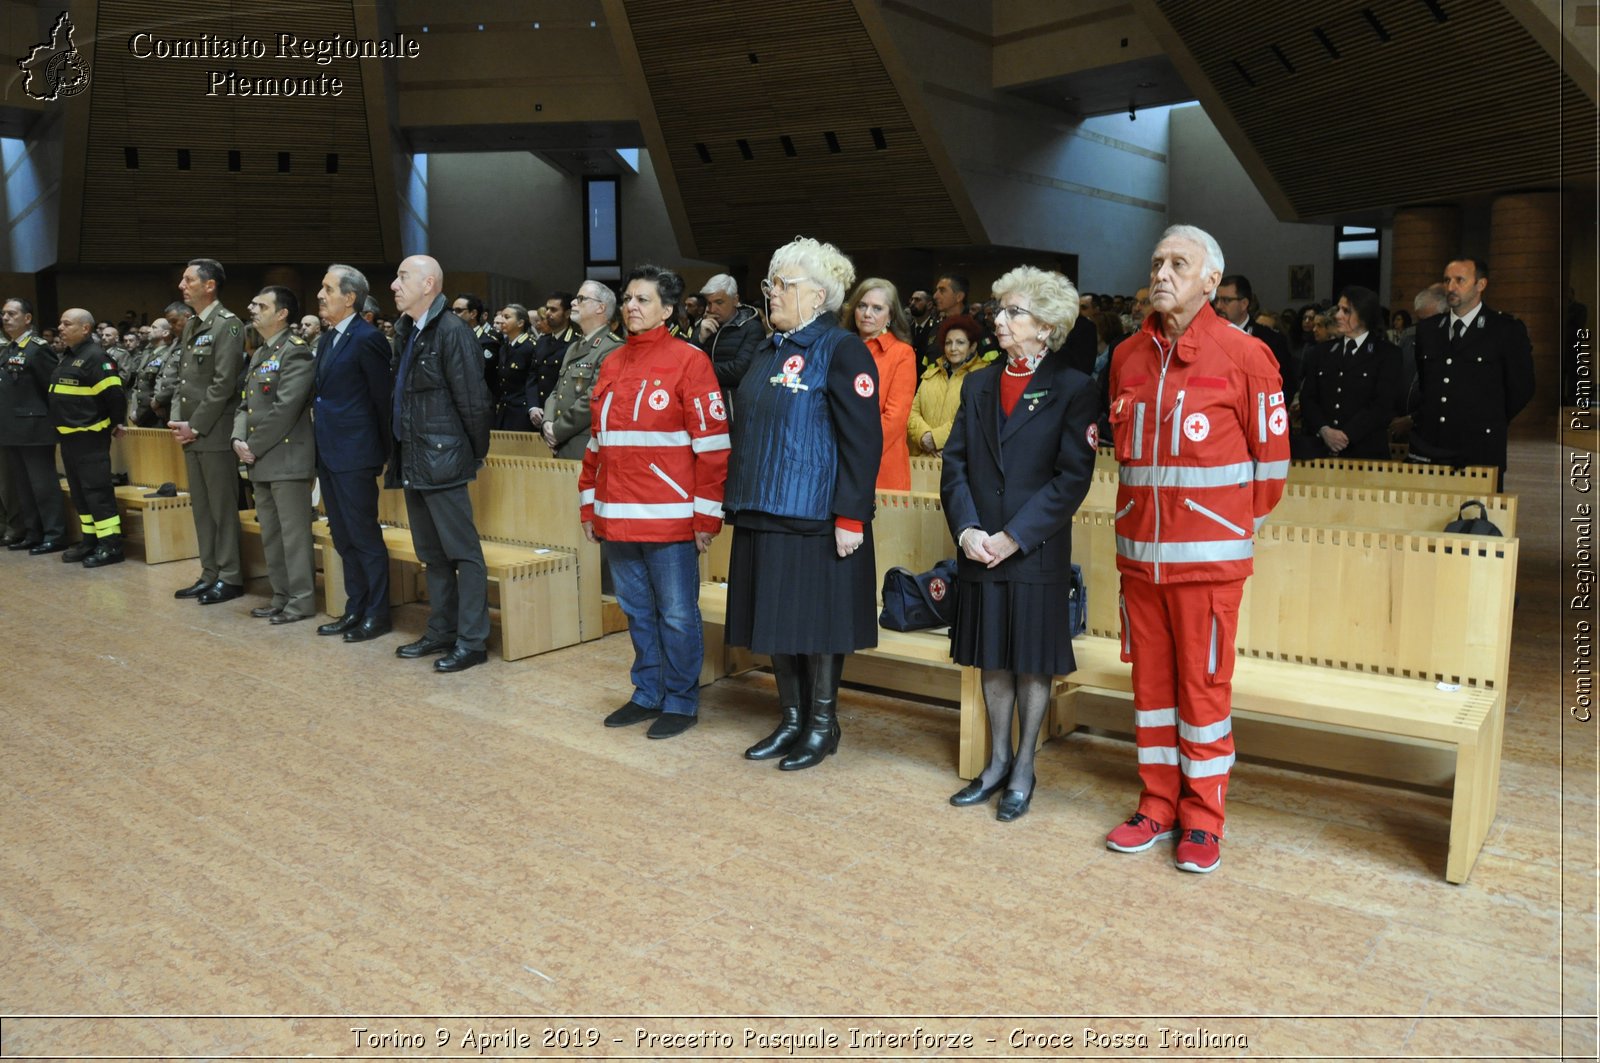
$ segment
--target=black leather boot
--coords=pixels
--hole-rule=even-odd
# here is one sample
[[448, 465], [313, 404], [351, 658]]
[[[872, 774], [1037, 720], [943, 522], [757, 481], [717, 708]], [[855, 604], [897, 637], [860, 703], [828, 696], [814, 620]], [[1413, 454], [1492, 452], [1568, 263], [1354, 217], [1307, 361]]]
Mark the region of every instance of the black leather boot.
[[787, 755], [800, 735], [802, 728], [803, 658], [794, 655], [773, 654], [772, 662], [780, 708], [780, 723], [776, 730], [743, 753], [750, 760], [768, 760]]
[[123, 562], [126, 558], [120, 534], [114, 534], [99, 539], [95, 549], [82, 563], [85, 568], [95, 568]]
[[808, 656], [810, 704], [804, 731], [788, 756], [781, 761], [779, 767], [785, 771], [800, 770], [814, 767], [837, 750], [841, 734], [836, 714], [837, 694], [843, 659], [840, 654], [821, 654]]

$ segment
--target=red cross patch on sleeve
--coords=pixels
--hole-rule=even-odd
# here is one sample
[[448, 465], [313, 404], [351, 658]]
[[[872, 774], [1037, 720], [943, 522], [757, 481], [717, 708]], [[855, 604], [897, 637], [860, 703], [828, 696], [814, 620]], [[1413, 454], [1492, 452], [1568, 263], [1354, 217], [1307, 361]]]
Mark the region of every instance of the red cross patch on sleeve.
[[865, 398], [869, 398], [873, 396], [875, 392], [875, 385], [871, 375], [863, 372], [859, 374], [854, 381], [854, 387], [857, 393]]

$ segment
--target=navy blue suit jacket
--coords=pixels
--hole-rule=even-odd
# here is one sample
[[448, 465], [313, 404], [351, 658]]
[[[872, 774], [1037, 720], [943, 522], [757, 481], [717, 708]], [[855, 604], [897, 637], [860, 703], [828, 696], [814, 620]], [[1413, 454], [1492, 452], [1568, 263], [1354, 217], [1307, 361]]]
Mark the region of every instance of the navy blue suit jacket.
[[1072, 559], [1070, 521], [1088, 492], [1094, 468], [1097, 438], [1092, 434], [1099, 403], [1098, 389], [1091, 379], [1070, 366], [1066, 353], [1058, 350], [1044, 357], [1009, 418], [1000, 411], [1000, 392], [1005, 356], [989, 367], [973, 372], [962, 389], [960, 406], [943, 454], [941, 495], [952, 538], [958, 541], [965, 528], [974, 527], [989, 533], [1006, 531], [1018, 542], [1020, 550], [992, 570], [972, 561], [958, 547], [958, 575], [961, 580], [1033, 583], [1064, 583], [1069, 579]]
[[381, 332], [356, 314], [342, 343], [332, 350], [335, 331], [330, 327], [319, 341], [315, 369], [314, 423], [318, 460], [332, 472], [381, 469], [387, 463], [392, 447], [391, 415], [394, 380], [391, 365], [391, 347]]

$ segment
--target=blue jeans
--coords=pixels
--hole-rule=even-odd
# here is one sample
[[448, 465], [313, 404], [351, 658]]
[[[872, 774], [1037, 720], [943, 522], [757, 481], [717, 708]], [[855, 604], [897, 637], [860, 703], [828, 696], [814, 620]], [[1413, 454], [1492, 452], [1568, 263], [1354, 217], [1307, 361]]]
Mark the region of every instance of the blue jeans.
[[699, 577], [698, 553], [693, 542], [646, 543], [603, 542], [603, 551], [610, 570], [618, 603], [627, 618], [636, 657], [630, 675], [636, 691], [631, 700], [644, 708], [660, 708], [664, 713], [696, 715], [698, 707], [698, 680], [704, 656], [702, 621], [698, 603]]

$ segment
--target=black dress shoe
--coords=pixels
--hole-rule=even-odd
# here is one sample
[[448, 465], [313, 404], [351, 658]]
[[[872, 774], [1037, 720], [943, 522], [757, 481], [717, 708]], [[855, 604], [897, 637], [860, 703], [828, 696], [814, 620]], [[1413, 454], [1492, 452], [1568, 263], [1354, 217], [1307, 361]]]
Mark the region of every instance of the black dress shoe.
[[434, 670], [443, 673], [455, 673], [486, 662], [487, 658], [487, 650], [468, 650], [458, 647], [434, 663]]
[[342, 635], [350, 631], [359, 625], [362, 619], [358, 614], [346, 613], [334, 621], [320, 625], [317, 629], [317, 634], [324, 636]]
[[417, 641], [399, 646], [395, 651], [396, 656], [407, 659], [415, 659], [436, 654], [449, 652], [455, 647], [455, 640], [435, 640], [425, 635]]
[[250, 616], [254, 618], [271, 618], [281, 613], [282, 609], [279, 607], [269, 605], [254, 608], [250, 610]]
[[40, 539], [21, 539], [11, 540], [6, 543], [7, 550], [14, 551], [31, 550], [40, 544]]
[[392, 627], [389, 620], [369, 617], [361, 620], [359, 624], [344, 632], [343, 641], [347, 643], [357, 643], [367, 641], [389, 633]]
[[983, 787], [981, 774], [965, 787], [949, 798], [949, 803], [954, 806], [965, 807], [984, 803], [1003, 788], [1010, 773], [1003, 773], [995, 783], [987, 787]]
[[108, 541], [102, 541], [88, 557], [84, 558], [82, 563], [85, 568], [96, 568], [121, 563], [125, 560], [125, 552], [120, 542], [112, 543]]
[[178, 599], [187, 599], [198, 598], [201, 594], [214, 585], [214, 581], [208, 581], [202, 577], [190, 586], [174, 593], [174, 597]]
[[276, 614], [271, 617], [269, 623], [275, 626], [284, 625], [311, 619], [312, 614], [290, 614], [285, 611]]
[[237, 599], [244, 595], [244, 587], [218, 581], [199, 595], [196, 600], [202, 605], [217, 604]]
[[66, 548], [62, 555], [61, 560], [65, 563], [77, 563], [81, 562], [92, 553], [96, 547], [96, 540], [90, 538], [81, 541]]
[[28, 552], [31, 556], [39, 556], [64, 550], [67, 545], [64, 540], [56, 539], [47, 539], [30, 548]]
[[1036, 776], [1030, 780], [1029, 790], [1025, 793], [1019, 790], [1007, 790], [1003, 795], [998, 805], [996, 819], [1001, 822], [1010, 822], [1026, 814], [1029, 809], [1036, 784]]

